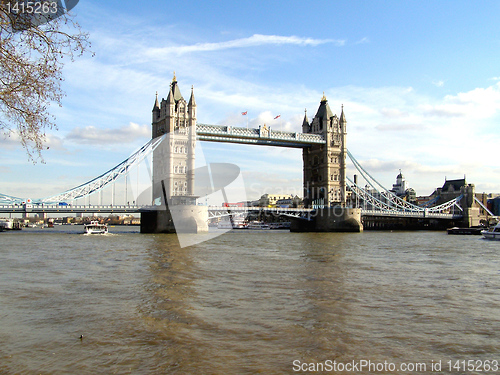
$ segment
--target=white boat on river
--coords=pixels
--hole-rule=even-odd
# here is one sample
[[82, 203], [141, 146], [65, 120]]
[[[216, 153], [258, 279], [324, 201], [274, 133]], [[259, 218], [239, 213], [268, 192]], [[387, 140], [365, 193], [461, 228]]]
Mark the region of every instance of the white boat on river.
[[483, 230], [481, 233], [485, 239], [498, 240], [500, 240], [500, 223], [499, 223], [492, 227], [487, 230]]
[[108, 232], [108, 228], [106, 224], [101, 224], [97, 221], [91, 221], [90, 224], [85, 224], [84, 226], [85, 234], [107, 234]]

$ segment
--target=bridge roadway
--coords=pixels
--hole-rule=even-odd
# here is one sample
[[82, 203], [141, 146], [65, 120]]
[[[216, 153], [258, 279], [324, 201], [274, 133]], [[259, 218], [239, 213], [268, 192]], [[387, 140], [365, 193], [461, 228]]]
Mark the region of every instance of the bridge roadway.
[[[12, 205], [0, 205], [0, 213], [15, 213], [22, 214], [26, 213], [55, 214], [97, 213], [109, 214], [118, 213], [129, 213], [127, 214], [139, 213], [143, 211], [159, 209], [162, 206], [140, 205], [80, 205], [38, 204], [32, 204], [20, 205], [14, 204]], [[290, 216], [300, 216], [312, 211], [312, 209], [296, 208], [278, 208], [256, 207], [236, 207], [208, 206], [209, 217], [216, 217], [225, 216], [231, 214], [239, 214], [254, 211], [259, 211], [277, 215], [286, 214]]]
[[[117, 213], [130, 214], [139, 213], [147, 210], [158, 209], [160, 206], [140, 205], [75, 205], [43, 204], [15, 205], [0, 205], [0, 213], [13, 213], [24, 214], [28, 213], [51, 214], [58, 214], [58, 215], [83, 213], [94, 214], [100, 213], [105, 214], [119, 214]], [[230, 207], [208, 206], [209, 218], [221, 217], [233, 214], [241, 214], [249, 212], [261, 212], [273, 215], [282, 215], [296, 217], [314, 217], [316, 209], [298, 208], [268, 207]], [[379, 217], [421, 218], [429, 218], [450, 220], [462, 218], [462, 215], [452, 214], [435, 213], [422, 211], [418, 212], [403, 211], [362, 210], [362, 216]]]

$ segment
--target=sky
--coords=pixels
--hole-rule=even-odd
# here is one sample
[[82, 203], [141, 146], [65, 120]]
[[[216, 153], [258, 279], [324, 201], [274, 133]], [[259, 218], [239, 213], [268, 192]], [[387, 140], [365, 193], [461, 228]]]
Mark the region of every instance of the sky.
[[[183, 97], [188, 100], [193, 86], [199, 123], [257, 127], [264, 124], [278, 130], [300, 131], [305, 109], [310, 120], [314, 117], [324, 92], [333, 112], [339, 116], [343, 104], [347, 123], [347, 147], [365, 169], [387, 188], [392, 188], [400, 169], [411, 187], [420, 195], [429, 195], [447, 179], [467, 178], [467, 182], [475, 184], [477, 192], [500, 193], [500, 170], [496, 151], [500, 142], [500, 22], [500, 3], [496, 1], [471, 2], [467, 1], [260, 1], [246, 2], [224, 1], [174, 1], [81, 0], [72, 11], [83, 30], [89, 34], [92, 52], [65, 64], [62, 87], [66, 94], [61, 107], [52, 106], [58, 128], [47, 133], [47, 149], [43, 153], [44, 162], [32, 163], [15, 137], [0, 137], [0, 193], [32, 199], [54, 195], [90, 180], [117, 165], [151, 138], [151, 112], [157, 91], [159, 98], [166, 98], [174, 71]], [[232, 162], [240, 167], [249, 199], [256, 199], [265, 193], [302, 193], [302, 157], [300, 149], [199, 142], [207, 162]], [[357, 173], [349, 166], [348, 175]]]

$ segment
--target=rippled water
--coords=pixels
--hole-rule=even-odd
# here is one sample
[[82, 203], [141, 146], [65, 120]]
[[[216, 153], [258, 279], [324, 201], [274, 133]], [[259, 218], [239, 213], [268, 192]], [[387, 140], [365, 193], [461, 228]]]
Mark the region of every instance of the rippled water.
[[402, 363], [427, 363], [427, 370], [413, 373], [432, 373], [430, 364], [442, 361], [444, 374], [447, 360], [500, 360], [500, 243], [483, 240], [477, 236], [449, 236], [442, 232], [367, 232], [356, 234], [313, 234], [278, 231], [234, 231], [195, 246], [181, 249], [174, 235], [142, 235], [129, 228], [111, 228], [108, 236], [87, 236], [80, 234], [82, 227], [65, 226], [52, 229], [30, 229], [0, 234], [0, 374], [280, 374], [303, 373], [295, 364], [362, 361]]

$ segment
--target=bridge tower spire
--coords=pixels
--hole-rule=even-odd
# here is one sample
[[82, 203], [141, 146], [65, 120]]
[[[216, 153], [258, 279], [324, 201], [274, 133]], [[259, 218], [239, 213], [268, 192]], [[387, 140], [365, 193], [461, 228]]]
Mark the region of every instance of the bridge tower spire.
[[310, 131], [310, 127], [307, 116], [307, 109], [305, 109], [304, 120], [303, 119], [302, 129], [303, 133], [309, 133]]
[[159, 119], [160, 115], [160, 106], [158, 100], [158, 92], [156, 92], [156, 97], [152, 112], [152, 121], [153, 123], [157, 121]]
[[195, 166], [195, 159], [196, 137], [196, 107], [197, 107], [194, 95], [194, 88], [192, 85], [190, 99], [188, 104], [187, 115], [188, 120], [187, 129], [188, 132], [187, 149], [188, 158], [187, 163], [188, 170], [187, 171], [187, 192], [190, 196], [194, 196]]

